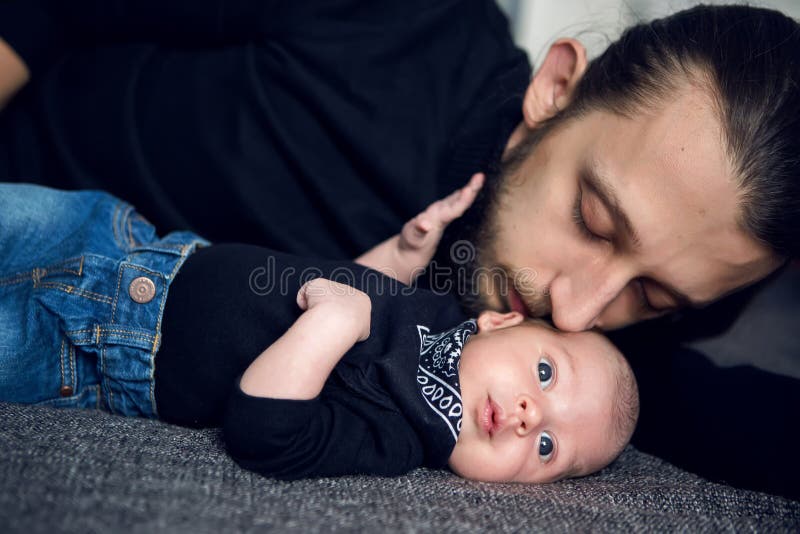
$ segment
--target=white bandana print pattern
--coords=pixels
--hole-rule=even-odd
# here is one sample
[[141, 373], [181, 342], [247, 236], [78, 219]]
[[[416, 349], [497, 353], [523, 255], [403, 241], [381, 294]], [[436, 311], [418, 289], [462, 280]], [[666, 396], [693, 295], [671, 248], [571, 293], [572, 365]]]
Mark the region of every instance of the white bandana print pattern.
[[457, 440], [461, 427], [463, 410], [458, 371], [463, 346], [469, 336], [477, 331], [477, 324], [474, 319], [470, 319], [447, 331], [430, 335], [428, 327], [417, 325], [418, 333], [420, 337], [420, 354], [417, 375], [417, 381], [422, 395], [429, 407], [444, 420], [454, 439]]

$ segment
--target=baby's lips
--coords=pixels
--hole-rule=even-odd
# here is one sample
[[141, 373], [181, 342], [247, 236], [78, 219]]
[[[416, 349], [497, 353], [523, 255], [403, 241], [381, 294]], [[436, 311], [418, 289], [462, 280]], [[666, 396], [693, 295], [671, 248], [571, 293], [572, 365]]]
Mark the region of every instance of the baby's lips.
[[499, 404], [492, 400], [492, 405], [494, 413], [494, 419], [493, 417], [494, 425], [494, 432], [496, 433], [502, 430], [508, 424], [508, 419], [503, 408]]
[[491, 438], [492, 433], [493, 419], [493, 413], [491, 404], [491, 400], [487, 397], [487, 398], [480, 416], [480, 426], [485, 433]]
[[495, 435], [503, 429], [507, 422], [503, 408], [489, 396], [485, 405], [482, 420], [482, 425], [485, 432], [491, 436]]

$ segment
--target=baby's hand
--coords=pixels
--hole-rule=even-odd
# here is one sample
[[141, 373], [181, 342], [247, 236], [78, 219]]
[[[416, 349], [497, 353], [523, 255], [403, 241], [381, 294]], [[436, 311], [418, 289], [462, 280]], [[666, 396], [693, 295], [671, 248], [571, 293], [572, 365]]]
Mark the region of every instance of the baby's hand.
[[421, 268], [425, 266], [433, 256], [441, 238], [444, 230], [448, 224], [460, 216], [471, 206], [484, 182], [485, 176], [481, 173], [474, 174], [467, 185], [451, 194], [447, 197], [431, 204], [421, 213], [406, 223], [400, 232], [399, 247], [401, 251], [416, 251], [421, 258], [416, 262]]
[[299, 306], [304, 311], [282, 336], [273, 342], [250, 364], [241, 377], [240, 388], [246, 394], [263, 398], [308, 400], [319, 395], [333, 368], [355, 343], [367, 339], [370, 332], [371, 302], [366, 294], [349, 286], [318, 277], [306, 283], [299, 289], [296, 299]]
[[369, 338], [371, 319], [371, 301], [368, 295], [361, 291], [350, 286], [322, 278], [317, 278], [304, 284], [297, 293], [297, 304], [302, 310], [307, 311], [314, 309], [325, 309], [327, 313], [343, 321], [347, 328], [353, 328], [359, 342]]
[[479, 173], [472, 176], [468, 184], [447, 197], [432, 204], [424, 211], [406, 223], [399, 234], [397, 234], [371, 249], [355, 260], [358, 263], [377, 270], [406, 284], [410, 284], [432, 259], [446, 226], [455, 219], [462, 215], [475, 199], [484, 181], [484, 175]]

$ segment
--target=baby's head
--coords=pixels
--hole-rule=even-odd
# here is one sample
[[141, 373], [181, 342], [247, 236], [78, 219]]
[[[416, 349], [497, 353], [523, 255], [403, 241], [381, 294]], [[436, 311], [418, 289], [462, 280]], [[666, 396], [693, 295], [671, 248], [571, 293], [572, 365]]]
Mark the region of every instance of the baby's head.
[[524, 319], [519, 313], [483, 312], [478, 319], [478, 333], [469, 338], [462, 351], [459, 375], [464, 410], [460, 434], [449, 460], [450, 469], [461, 476], [482, 481], [510, 481], [540, 483], [589, 474], [606, 466], [618, 456], [630, 439], [638, 417], [639, 401], [635, 378], [625, 359], [609, 340], [595, 332], [565, 333], [557, 331], [540, 321]]

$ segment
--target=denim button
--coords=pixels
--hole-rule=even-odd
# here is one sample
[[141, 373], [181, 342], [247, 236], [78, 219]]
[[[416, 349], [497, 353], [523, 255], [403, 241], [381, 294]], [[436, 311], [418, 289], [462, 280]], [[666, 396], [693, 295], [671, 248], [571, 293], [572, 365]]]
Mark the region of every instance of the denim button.
[[74, 391], [72, 387], [68, 386], [62, 386], [59, 391], [61, 397], [67, 397], [72, 396]]
[[155, 285], [148, 277], [138, 277], [131, 281], [129, 288], [129, 294], [132, 300], [138, 303], [143, 304], [150, 302], [155, 295], [156, 290]]

